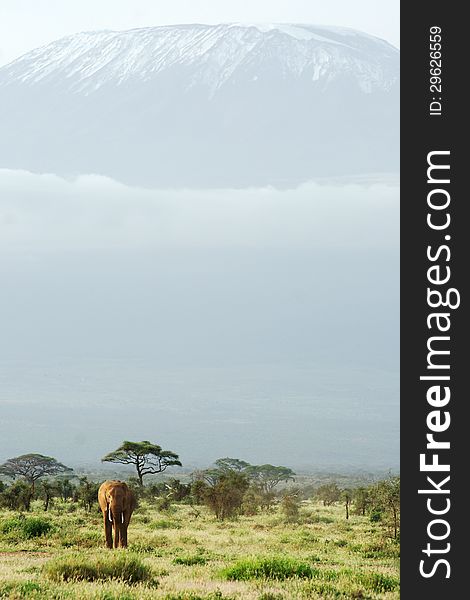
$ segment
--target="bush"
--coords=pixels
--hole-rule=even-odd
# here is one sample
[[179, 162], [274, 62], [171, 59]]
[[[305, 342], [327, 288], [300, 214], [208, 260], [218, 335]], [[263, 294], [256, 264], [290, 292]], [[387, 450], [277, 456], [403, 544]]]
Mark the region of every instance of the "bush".
[[29, 511], [32, 499], [32, 494], [31, 487], [25, 482], [21, 480], [17, 480], [11, 485], [3, 489], [0, 494], [0, 506], [8, 508], [11, 510], [22, 510]]
[[309, 565], [290, 558], [274, 557], [272, 558], [261, 558], [245, 559], [237, 562], [234, 566], [224, 569], [221, 574], [225, 579], [230, 580], [270, 579], [281, 580], [293, 577], [306, 578], [311, 578], [317, 575], [317, 570], [313, 568]]
[[23, 519], [19, 518], [11, 518], [5, 520], [0, 523], [0, 533], [7, 534], [13, 531], [21, 528], [21, 524]]
[[53, 527], [51, 523], [44, 519], [37, 517], [23, 519], [22, 529], [24, 537], [28, 539], [45, 535], [51, 531]]
[[204, 494], [204, 501], [209, 508], [215, 513], [216, 518], [222, 520], [233, 516], [241, 509], [243, 502], [245, 493], [249, 487], [249, 483], [246, 477], [243, 473], [230, 472], [222, 474], [216, 483], [212, 486], [207, 487]]
[[371, 511], [370, 516], [370, 521], [373, 522], [373, 523], [382, 521], [382, 511], [377, 509], [375, 509]]
[[22, 538], [29, 539], [45, 535], [53, 529], [52, 523], [40, 517], [29, 517], [27, 518], [21, 517], [11, 518], [3, 521], [0, 525], [0, 532], [14, 534]]
[[198, 565], [204, 565], [207, 563], [207, 559], [200, 555], [193, 555], [191, 556], [181, 557], [177, 557], [172, 560], [173, 564], [177, 565], [177, 564], [189, 566]]
[[38, 583], [31, 581], [26, 581], [24, 582], [6, 583], [0, 586], [0, 598], [6, 598], [23, 599], [32, 597], [33, 598], [46, 598], [46, 591], [42, 589]]
[[164, 519], [160, 519], [160, 520], [153, 521], [149, 526], [153, 529], [181, 529], [181, 525], [178, 521]]
[[127, 554], [109, 555], [104, 558], [90, 558], [78, 554], [52, 560], [44, 566], [44, 574], [50, 579], [55, 582], [72, 581], [91, 581], [117, 579], [127, 583], [148, 582], [153, 582], [153, 575], [151, 569], [140, 560], [140, 558]]
[[171, 512], [173, 507], [172, 508], [172, 503], [171, 498], [170, 498], [166, 496], [164, 497], [158, 498], [155, 504], [157, 509], [161, 512]]
[[281, 511], [286, 522], [296, 522], [299, 518], [300, 500], [296, 494], [287, 494], [282, 498], [281, 505]]

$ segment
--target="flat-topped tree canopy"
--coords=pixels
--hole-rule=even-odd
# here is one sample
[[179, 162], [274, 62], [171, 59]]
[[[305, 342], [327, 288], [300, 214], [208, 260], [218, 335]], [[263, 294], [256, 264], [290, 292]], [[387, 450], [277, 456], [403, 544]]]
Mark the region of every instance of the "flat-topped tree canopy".
[[66, 466], [56, 460], [55, 458], [35, 453], [30, 453], [9, 459], [0, 466], [0, 473], [14, 479], [18, 477], [23, 477], [34, 488], [35, 482], [39, 479], [45, 476], [52, 476], [67, 473], [71, 473], [73, 469]]
[[224, 457], [226, 458], [221, 458], [215, 461], [215, 465], [222, 471], [236, 471], [241, 472], [245, 470], [252, 465], [243, 460], [236, 458]]
[[140, 484], [143, 485], [143, 476], [150, 474], [157, 474], [163, 472], [170, 466], [182, 466], [177, 454], [168, 450], [163, 450], [160, 446], [149, 441], [134, 442], [130, 441], [124, 441], [118, 449], [109, 453], [102, 458], [102, 462], [110, 462], [120, 464], [127, 464], [134, 465], [136, 469]]
[[270, 492], [281, 482], [287, 482], [290, 480], [294, 480], [295, 472], [290, 468], [283, 466], [276, 466], [269, 464], [265, 464], [263, 465], [253, 465], [247, 468], [246, 471], [247, 475], [254, 481], [266, 492]]

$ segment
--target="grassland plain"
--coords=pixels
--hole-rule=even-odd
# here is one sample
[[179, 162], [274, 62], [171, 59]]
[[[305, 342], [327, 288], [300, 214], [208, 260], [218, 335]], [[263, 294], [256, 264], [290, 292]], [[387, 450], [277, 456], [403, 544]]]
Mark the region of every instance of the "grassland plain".
[[57, 502], [46, 514], [37, 500], [31, 512], [23, 515], [7, 510], [0, 512], [0, 598], [51, 600], [73, 599], [120, 600], [155, 599], [176, 600], [289, 600], [318, 599], [395, 600], [399, 598], [399, 544], [390, 538], [381, 526], [366, 517], [353, 515], [346, 521], [343, 506], [326, 506], [309, 501], [303, 502], [299, 519], [288, 523], [276, 507], [270, 512], [219, 522], [202, 506], [174, 505], [170, 511], [160, 512], [152, 505], [142, 502], [134, 514], [129, 529], [129, 549], [111, 551], [104, 548], [101, 514], [94, 510], [90, 513], [72, 503]]

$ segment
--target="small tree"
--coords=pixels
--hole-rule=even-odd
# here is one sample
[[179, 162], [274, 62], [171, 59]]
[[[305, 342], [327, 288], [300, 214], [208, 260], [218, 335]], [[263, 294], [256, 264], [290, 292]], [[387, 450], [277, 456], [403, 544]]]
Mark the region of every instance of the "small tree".
[[320, 486], [317, 490], [316, 495], [318, 499], [322, 501], [324, 506], [329, 506], [333, 504], [339, 500], [341, 495], [341, 491], [336, 483], [330, 483]]
[[182, 466], [180, 461], [178, 455], [171, 451], [163, 450], [160, 446], [147, 441], [138, 442], [124, 441], [122, 445], [116, 450], [103, 457], [101, 461], [122, 464], [133, 465], [136, 469], [140, 485], [143, 486], [143, 479], [145, 475], [161, 473], [171, 466]]
[[14, 479], [21, 477], [30, 485], [30, 496], [28, 506], [29, 507], [30, 502], [34, 495], [36, 482], [43, 477], [48, 477], [73, 471], [72, 469], [59, 462], [54, 458], [38, 454], [25, 454], [8, 460], [0, 466], [0, 473]]
[[360, 487], [355, 489], [353, 495], [353, 500], [355, 508], [355, 514], [359, 514], [365, 516], [366, 512], [370, 505], [370, 493], [368, 488], [364, 487]]
[[222, 475], [213, 486], [207, 486], [204, 492], [204, 501], [207, 505], [215, 514], [216, 518], [222, 520], [226, 518], [234, 516], [240, 509], [243, 503], [245, 493], [249, 486], [249, 482], [246, 476], [242, 473], [231, 472]]
[[246, 516], [253, 516], [257, 514], [261, 506], [263, 499], [262, 495], [259, 489], [252, 486], [250, 486], [246, 492], [244, 496], [242, 505], [241, 509], [243, 514]]
[[179, 502], [189, 497], [191, 493], [191, 484], [185, 484], [176, 478], [172, 478], [164, 485], [166, 486], [167, 494], [173, 502], [174, 501]]
[[48, 479], [41, 481], [39, 488], [39, 493], [40, 497], [44, 502], [44, 511], [48, 511], [49, 507], [52, 503], [54, 497], [58, 492], [57, 483]]
[[372, 487], [371, 492], [371, 509], [377, 513], [382, 515], [382, 521], [392, 527], [395, 540], [398, 535], [398, 531], [400, 524], [400, 477], [396, 476], [391, 476], [387, 479], [379, 482]]
[[287, 522], [294, 522], [298, 521], [299, 517], [299, 513], [301, 504], [298, 491], [294, 490], [287, 493], [283, 495], [281, 502], [281, 511], [284, 517]]
[[97, 500], [99, 484], [88, 480], [89, 479], [86, 476], [80, 477], [80, 482], [77, 491], [77, 495], [83, 508], [90, 513]]
[[0, 504], [12, 510], [23, 510], [30, 511], [31, 498], [32, 499], [30, 486], [23, 480], [18, 480], [11, 485], [5, 488], [3, 492], [0, 495]]
[[343, 489], [341, 492], [341, 497], [344, 503], [345, 509], [345, 516], [348, 521], [349, 518], [349, 509], [351, 504], [352, 498], [352, 493], [350, 489]]
[[203, 504], [206, 494], [208, 488], [208, 484], [202, 479], [195, 479], [191, 484], [191, 495], [193, 502], [197, 505]]
[[68, 477], [58, 479], [56, 484], [61, 498], [65, 503], [71, 498], [73, 498], [75, 487]]

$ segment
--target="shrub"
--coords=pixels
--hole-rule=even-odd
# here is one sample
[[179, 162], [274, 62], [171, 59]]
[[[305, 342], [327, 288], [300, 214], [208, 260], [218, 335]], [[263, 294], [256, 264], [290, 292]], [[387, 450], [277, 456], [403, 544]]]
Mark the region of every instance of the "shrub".
[[286, 522], [296, 522], [299, 518], [300, 500], [296, 494], [287, 494], [282, 498], [281, 505], [281, 511], [283, 515]]
[[189, 566], [198, 565], [204, 565], [207, 563], [207, 559], [200, 555], [194, 555], [190, 556], [182, 557], [177, 557], [172, 560], [173, 564], [177, 564]]
[[77, 547], [78, 548], [94, 548], [102, 546], [102, 537], [101, 532], [95, 531], [85, 531], [78, 529], [74, 533], [64, 532], [61, 536], [60, 543], [62, 547], [67, 548]]
[[117, 579], [127, 583], [148, 582], [153, 582], [153, 575], [151, 569], [146, 565], [137, 557], [127, 554], [109, 555], [103, 558], [99, 557], [95, 558], [83, 556], [78, 554], [55, 559], [47, 563], [44, 567], [44, 574], [50, 579], [55, 582], [84, 580], [89, 581]]
[[159, 519], [161, 520], [153, 521], [149, 526], [153, 529], [180, 529], [182, 525], [178, 522], [173, 520], [163, 519]]
[[317, 570], [307, 564], [290, 558], [276, 557], [270, 558], [249, 558], [239, 561], [234, 565], [223, 570], [221, 574], [225, 579], [230, 580], [270, 579], [281, 580], [293, 577], [306, 578], [311, 578], [317, 575]]
[[221, 475], [215, 484], [206, 488], [204, 495], [204, 501], [209, 508], [215, 513], [216, 518], [222, 520], [233, 516], [241, 509], [243, 502], [245, 493], [249, 487], [249, 483], [246, 477], [243, 473], [229, 472]]
[[0, 494], [0, 506], [3, 506], [12, 510], [24, 510], [29, 511], [32, 499], [32, 493], [31, 488], [25, 481], [17, 480], [11, 485], [4, 488]]
[[6, 534], [11, 532], [16, 529], [20, 529], [21, 528], [21, 524], [23, 519], [19, 518], [11, 518], [5, 520], [0, 523], [0, 532]]
[[370, 521], [374, 523], [374, 522], [378, 522], [382, 521], [382, 510], [378, 509], [375, 509], [371, 511], [370, 516]]
[[37, 582], [30, 581], [26, 581], [24, 582], [6, 583], [0, 586], [0, 598], [12, 598], [16, 599], [35, 598], [47, 598], [46, 593]]
[[166, 496], [164, 497], [158, 498], [155, 504], [157, 509], [161, 512], [171, 512], [173, 507], [172, 508], [172, 503], [171, 498], [170, 498]]
[[29, 517], [27, 518], [21, 517], [11, 518], [3, 521], [0, 525], [0, 532], [5, 533], [14, 533], [19, 537], [27, 539], [43, 536], [50, 532], [53, 528], [52, 524], [49, 521], [39, 517]]
[[314, 524], [321, 523], [326, 524], [330, 524], [335, 522], [335, 519], [331, 517], [325, 515], [315, 514], [314, 514], [309, 517], [308, 522]]
[[28, 539], [45, 535], [53, 529], [52, 524], [48, 521], [39, 517], [25, 518], [22, 525], [22, 529], [24, 537]]

